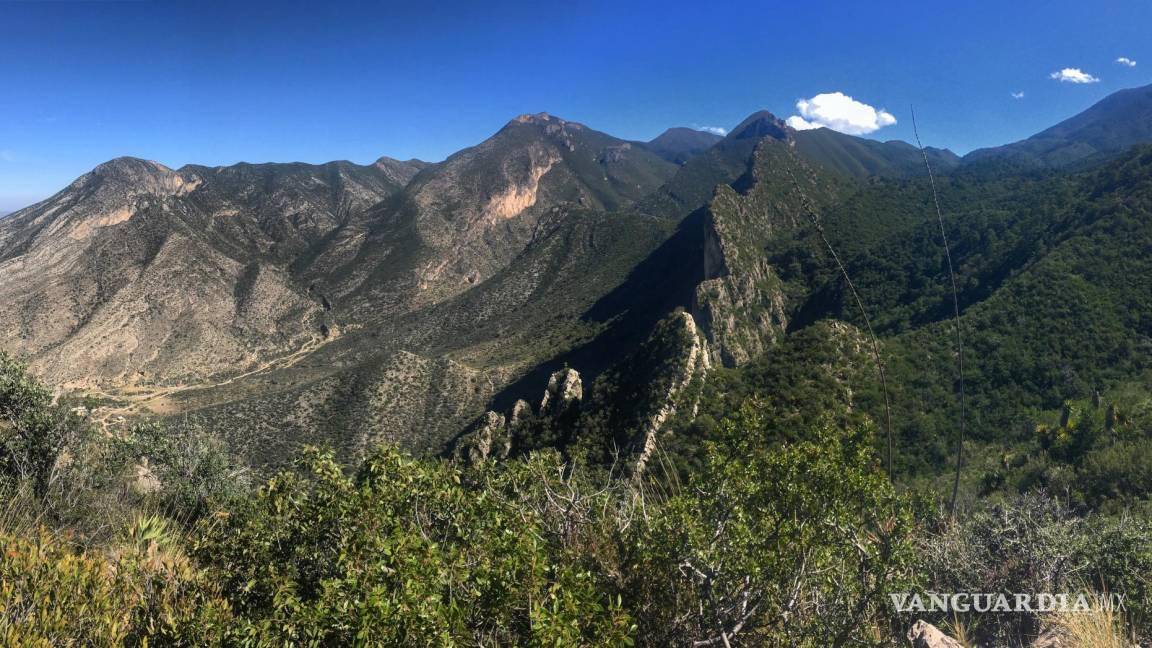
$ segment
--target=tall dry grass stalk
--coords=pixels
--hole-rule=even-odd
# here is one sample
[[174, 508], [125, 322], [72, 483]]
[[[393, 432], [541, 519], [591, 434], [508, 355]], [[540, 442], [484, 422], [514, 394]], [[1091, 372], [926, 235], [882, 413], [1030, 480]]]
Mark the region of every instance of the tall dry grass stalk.
[[[886, 469], [891, 480], [893, 476], [894, 439], [890, 399], [885, 367], [878, 340], [860, 296], [845, 266], [827, 237], [817, 212], [790, 169], [787, 172], [794, 187], [800, 198], [802, 206], [811, 225], [839, 270], [851, 294], [864, 322], [871, 344], [872, 352], [881, 385], [885, 408], [887, 449], [886, 458]], [[795, 152], [790, 150], [794, 160], [803, 168], [808, 167], [796, 157]]]
[[956, 450], [956, 462], [955, 473], [949, 508], [949, 515], [954, 517], [963, 460], [963, 448], [966, 432], [966, 408], [964, 382], [964, 360], [962, 334], [958, 294], [958, 287], [934, 175], [925, 150], [920, 139], [914, 108], [910, 106], [914, 135], [926, 169], [940, 232], [952, 289], [957, 358], [957, 373], [959, 412], [959, 426]]
[[1127, 640], [1124, 621], [1115, 611], [1103, 605], [1088, 612], [1064, 613], [1051, 617], [1047, 620], [1050, 629], [1058, 638], [1052, 647], [1104, 648], [1129, 648], [1135, 644]]

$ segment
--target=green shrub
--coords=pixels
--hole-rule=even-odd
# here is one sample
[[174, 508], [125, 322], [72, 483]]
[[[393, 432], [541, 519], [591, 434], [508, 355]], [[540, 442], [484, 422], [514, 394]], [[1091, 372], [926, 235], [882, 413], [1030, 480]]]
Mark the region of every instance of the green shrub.
[[330, 453], [311, 450], [303, 458], [304, 474], [282, 473], [267, 483], [248, 505], [223, 515], [193, 544], [193, 552], [222, 583], [241, 619], [235, 631], [243, 637], [291, 644], [478, 645], [618, 645], [626, 640], [631, 623], [617, 601], [608, 596], [600, 579], [549, 532], [542, 515], [516, 501], [527, 495], [519, 489], [532, 482], [543, 458], [476, 475], [470, 486], [459, 469], [446, 464], [407, 458], [394, 449], [383, 449], [366, 461], [355, 478], [346, 476]]
[[752, 432], [765, 427], [758, 411], [746, 406], [740, 417], [723, 425], [724, 444], [710, 444], [705, 465], [684, 491], [656, 510], [651, 524], [637, 528], [634, 541], [635, 562], [629, 565], [642, 633], [649, 645], [672, 645], [698, 640], [721, 646], [737, 640], [743, 645], [792, 645], [833, 646], [889, 636], [888, 592], [911, 588], [911, 534], [914, 528], [911, 503], [896, 493], [878, 467], [868, 430], [838, 430], [830, 426], [817, 427], [802, 440], [773, 446]]

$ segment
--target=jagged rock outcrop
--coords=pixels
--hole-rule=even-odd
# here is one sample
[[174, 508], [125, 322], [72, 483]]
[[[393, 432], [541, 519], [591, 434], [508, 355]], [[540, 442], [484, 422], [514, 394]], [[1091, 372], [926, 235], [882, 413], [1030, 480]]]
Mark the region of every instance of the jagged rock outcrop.
[[582, 407], [581, 415], [574, 428], [574, 442], [579, 444], [597, 460], [610, 461], [619, 460], [634, 474], [642, 474], [668, 421], [678, 414], [692, 415], [699, 392], [691, 387], [706, 375], [711, 363], [707, 340], [701, 335], [691, 315], [680, 310], [661, 320], [644, 343], [596, 379]]
[[913, 648], [963, 648], [962, 644], [944, 633], [934, 626], [922, 620], [918, 620], [908, 631], [907, 637], [912, 644]]
[[508, 416], [507, 422], [508, 428], [514, 430], [525, 423], [534, 415], [532, 411], [531, 406], [528, 402], [522, 399], [518, 399], [514, 404]]
[[512, 439], [508, 431], [509, 426], [504, 416], [495, 412], [488, 411], [478, 422], [473, 430], [460, 440], [454, 451], [455, 458], [474, 464], [489, 460], [498, 460], [506, 458], [512, 450]]
[[758, 356], [784, 332], [787, 326], [789, 310], [781, 280], [766, 258], [764, 248], [770, 239], [805, 223], [804, 193], [816, 193], [816, 182], [808, 168], [795, 156], [786, 128], [766, 117], [761, 117], [736, 130], [729, 137], [742, 138], [751, 133], [764, 136], [755, 149], [750, 171], [735, 183], [718, 187], [707, 208], [704, 253], [705, 280], [696, 287], [692, 311], [710, 343], [714, 361], [729, 366], [739, 366]]
[[574, 369], [566, 368], [553, 373], [550, 377], [539, 407], [539, 411], [542, 416], [561, 417], [572, 408], [578, 406], [583, 398], [583, 386], [580, 374]]
[[706, 339], [698, 331], [693, 317], [686, 312], [681, 312], [673, 321], [682, 328], [680, 335], [690, 341], [686, 349], [681, 345], [679, 356], [669, 359], [674, 368], [672, 378], [667, 384], [661, 398], [662, 404], [644, 421], [638, 441], [640, 451], [633, 463], [634, 474], [638, 476], [643, 473], [652, 454], [655, 450], [658, 442], [658, 436], [666, 422], [678, 413], [678, 408], [689, 407], [694, 418], [697, 402], [685, 403], [683, 395], [694, 379], [702, 379], [711, 366], [711, 360]]

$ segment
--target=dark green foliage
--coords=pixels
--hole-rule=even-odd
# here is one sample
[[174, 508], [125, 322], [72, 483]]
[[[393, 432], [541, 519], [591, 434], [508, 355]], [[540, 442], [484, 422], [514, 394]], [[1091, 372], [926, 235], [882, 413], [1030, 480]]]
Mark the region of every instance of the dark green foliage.
[[80, 416], [55, 403], [51, 391], [27, 374], [23, 365], [0, 351], [0, 492], [26, 483], [37, 498], [45, 498], [59, 471], [62, 454], [82, 433], [84, 424]]
[[234, 634], [262, 642], [303, 644], [466, 645], [514, 644], [521, 645], [616, 645], [631, 633], [629, 617], [605, 588], [604, 574], [590, 570], [567, 538], [555, 535], [533, 495], [535, 477], [556, 476], [556, 465], [543, 457], [496, 472], [465, 474], [453, 466], [414, 460], [384, 449], [366, 461], [354, 478], [347, 477], [331, 455], [312, 451], [302, 459], [303, 475], [285, 473], [271, 480], [252, 501], [208, 526], [192, 551], [222, 582], [241, 620]]
[[[962, 172], [942, 181], [941, 196], [957, 271], [967, 356], [965, 381], [970, 398], [970, 427], [977, 440], [1016, 442], [1029, 409], [1047, 409], [1132, 376], [1151, 366], [1152, 258], [1152, 151], [1144, 148], [1084, 176], [1004, 176], [993, 178]], [[842, 256], [890, 356], [889, 379], [905, 463], [899, 469], [920, 472], [944, 463], [957, 422], [948, 279], [926, 187], [917, 181], [874, 182], [827, 211], [826, 232]], [[770, 241], [767, 254], [779, 271], [796, 308], [793, 329], [828, 316], [859, 323], [859, 317], [833, 265], [819, 254], [810, 232]]]
[[887, 593], [913, 587], [911, 536], [914, 526], [909, 502], [896, 494], [879, 469], [870, 430], [837, 431], [824, 425], [808, 430], [802, 441], [775, 443], [764, 434], [767, 413], [746, 406], [738, 418], [721, 426], [719, 443], [708, 443], [703, 468], [693, 475], [683, 492], [659, 508], [652, 523], [639, 529], [642, 550], [633, 571], [643, 599], [653, 599], [642, 616], [640, 630], [655, 645], [673, 645], [693, 640], [720, 644], [829, 646], [868, 645], [868, 635], [886, 636], [890, 613]]
[[[923, 175], [924, 171], [921, 153], [916, 147], [901, 141], [883, 142], [846, 135], [827, 128], [820, 128], [795, 132], [796, 149], [803, 157], [814, 165], [849, 176], [864, 178], [871, 177], [889, 177]], [[960, 158], [950, 151], [928, 148], [927, 152], [934, 169], [938, 171], [946, 171], [959, 166]]]
[[822, 322], [785, 337], [758, 359], [740, 368], [715, 368], [695, 387], [696, 417], [687, 412], [673, 420], [670, 430], [661, 437], [661, 445], [672, 459], [680, 478], [686, 478], [702, 466], [705, 441], [717, 441], [720, 428], [717, 423], [738, 412], [745, 403], [754, 400], [766, 414], [758, 419], [757, 436], [771, 443], [797, 439], [796, 435], [826, 420], [835, 420], [839, 425], [850, 426], [862, 424], [867, 415], [851, 408], [854, 398], [878, 405], [879, 392], [861, 394], [853, 391], [868, 384], [865, 378], [871, 370], [864, 348], [865, 341], [854, 328], [840, 323]]

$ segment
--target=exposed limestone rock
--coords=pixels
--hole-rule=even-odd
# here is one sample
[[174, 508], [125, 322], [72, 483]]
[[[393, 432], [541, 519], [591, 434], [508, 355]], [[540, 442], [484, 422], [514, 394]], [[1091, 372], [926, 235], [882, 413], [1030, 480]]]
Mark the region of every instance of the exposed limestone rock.
[[133, 467], [131, 476], [128, 485], [130, 490], [137, 495], [146, 495], [159, 491], [162, 485], [159, 478], [154, 474], [146, 459], [141, 463], [137, 464]]
[[913, 648], [964, 648], [962, 644], [944, 633], [934, 626], [922, 620], [918, 620], [907, 633], [907, 637], [912, 643]]
[[[516, 117], [491, 138], [417, 174], [397, 201], [382, 204], [372, 220], [390, 224], [351, 244], [360, 248], [359, 261], [370, 259], [387, 269], [388, 286], [374, 288], [398, 292], [401, 308], [417, 308], [444, 301], [488, 279], [512, 262], [537, 236], [541, 225], [555, 206], [580, 205], [595, 209], [618, 209], [652, 192], [676, 171], [674, 165], [645, 149], [545, 113]], [[403, 248], [393, 248], [397, 234], [413, 236]], [[420, 255], [410, 254], [412, 247], [419, 249]], [[353, 278], [361, 282], [370, 275]]]
[[499, 460], [506, 458], [511, 450], [511, 439], [508, 434], [504, 415], [489, 411], [477, 422], [475, 429], [459, 441], [453, 454], [459, 459], [465, 460], [471, 463], [479, 463], [490, 459]]
[[[641, 434], [640, 451], [634, 462], [634, 475], [639, 476], [644, 472], [649, 458], [656, 447], [659, 433], [666, 422], [676, 414], [683, 392], [693, 380], [704, 375], [712, 367], [707, 347], [707, 342], [697, 329], [694, 319], [689, 313], [681, 312], [673, 320], [683, 329], [682, 334], [690, 340], [690, 345], [671, 361], [675, 364], [676, 371], [661, 397], [656, 411], [650, 415], [644, 423]], [[694, 410], [697, 403], [693, 403], [689, 406]]]
[[550, 377], [539, 410], [541, 415], [558, 416], [566, 412], [574, 405], [579, 403], [583, 397], [583, 387], [580, 375], [575, 369], [566, 368], [553, 373]]
[[710, 344], [714, 360], [728, 366], [740, 366], [764, 352], [787, 328], [789, 310], [781, 280], [764, 256], [764, 246], [771, 237], [799, 225], [805, 218], [798, 183], [802, 189], [810, 184], [807, 172], [791, 153], [787, 144], [768, 139], [756, 146], [752, 170], [733, 186], [719, 186], [708, 207], [704, 252], [705, 280], [697, 286], [692, 310]]
[[520, 425], [533, 415], [531, 405], [526, 401], [522, 399], [518, 399], [513, 406], [508, 417], [508, 428], [513, 429]]

